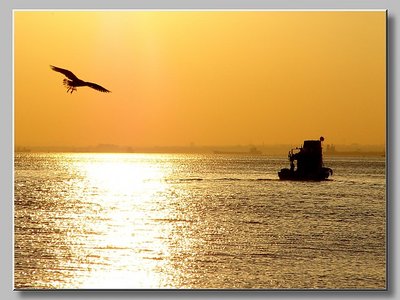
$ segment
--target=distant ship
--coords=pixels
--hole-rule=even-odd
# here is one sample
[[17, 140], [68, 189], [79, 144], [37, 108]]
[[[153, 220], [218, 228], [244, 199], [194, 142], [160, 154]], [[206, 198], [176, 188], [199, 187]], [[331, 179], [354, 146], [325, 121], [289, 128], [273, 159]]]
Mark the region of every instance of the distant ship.
[[237, 151], [221, 151], [217, 150], [213, 151], [215, 155], [216, 154], [233, 154], [250, 155], [260, 155], [263, 153], [255, 147], [254, 147], [249, 150], [250, 151], [245, 152]]
[[[306, 140], [301, 148], [290, 149], [288, 156], [290, 163], [290, 169], [286, 168], [281, 169], [278, 173], [279, 178], [282, 180], [324, 180], [328, 179], [328, 177], [333, 175], [332, 169], [323, 166], [322, 151], [322, 141], [324, 141], [323, 136], [318, 140]], [[297, 163], [297, 168], [295, 168], [295, 160]]]

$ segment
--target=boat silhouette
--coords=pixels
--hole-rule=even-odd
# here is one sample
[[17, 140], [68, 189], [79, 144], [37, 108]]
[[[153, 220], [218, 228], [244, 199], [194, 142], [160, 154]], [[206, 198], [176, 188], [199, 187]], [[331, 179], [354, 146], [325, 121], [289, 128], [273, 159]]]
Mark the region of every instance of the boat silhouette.
[[[322, 150], [322, 143], [324, 140], [323, 136], [318, 140], [305, 140], [303, 146], [298, 148], [291, 149], [288, 154], [288, 158], [290, 162], [290, 168], [284, 168], [279, 171], [278, 175], [281, 180], [312, 180], [317, 181], [324, 180], [328, 179], [328, 177], [333, 175], [333, 170], [330, 168], [324, 167], [323, 163]], [[296, 161], [297, 166], [294, 165]]]

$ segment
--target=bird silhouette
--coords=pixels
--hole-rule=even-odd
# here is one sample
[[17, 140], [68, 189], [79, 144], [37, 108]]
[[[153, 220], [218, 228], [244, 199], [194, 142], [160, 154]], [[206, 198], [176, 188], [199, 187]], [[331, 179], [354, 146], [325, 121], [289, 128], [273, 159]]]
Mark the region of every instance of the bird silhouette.
[[90, 87], [98, 91], [107, 93], [110, 92], [110, 91], [99, 85], [95, 83], [83, 81], [73, 74], [71, 71], [57, 67], [50, 65], [51, 69], [57, 72], [61, 73], [67, 77], [68, 79], [64, 78], [63, 83], [67, 88], [67, 92], [73, 93], [71, 92], [76, 91], [77, 91], [77, 87], [86, 86]]

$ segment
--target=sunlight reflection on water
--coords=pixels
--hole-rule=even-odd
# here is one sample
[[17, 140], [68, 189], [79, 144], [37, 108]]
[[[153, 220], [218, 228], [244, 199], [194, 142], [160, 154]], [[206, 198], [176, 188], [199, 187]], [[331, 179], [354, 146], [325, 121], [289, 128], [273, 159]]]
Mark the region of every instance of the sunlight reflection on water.
[[[100, 233], [92, 236], [91, 244], [97, 248], [97, 257], [107, 257], [105, 264], [101, 264], [88, 272], [88, 278], [79, 284], [83, 288], [97, 288], [110, 287], [115, 288], [134, 287], [138, 288], [143, 287], [153, 288], [164, 286], [160, 271], [165, 265], [168, 260], [158, 259], [169, 255], [165, 237], [165, 226], [161, 223], [152, 220], [165, 218], [159, 202], [166, 199], [160, 199], [157, 195], [163, 194], [167, 187], [165, 179], [169, 172], [168, 168], [163, 168], [152, 162], [148, 163], [139, 155], [127, 158], [121, 155], [103, 154], [83, 164], [79, 163], [71, 166], [86, 179], [85, 193], [92, 189], [90, 202], [96, 206], [101, 208], [97, 214], [107, 222], [98, 222], [91, 230]], [[81, 226], [87, 226], [87, 220], [83, 219]], [[94, 213], [90, 211], [89, 216]]]
[[[347, 161], [332, 161], [333, 168], [340, 171], [335, 180], [319, 183], [294, 183], [275, 180], [277, 170], [286, 164], [286, 160], [266, 157], [239, 157], [203, 155], [108, 154], [17, 154], [15, 164], [15, 288], [86, 288], [90, 289], [143, 288], [355, 288], [366, 287], [381, 288], [385, 286], [385, 160], [371, 162], [363, 160], [352, 162], [355, 166], [346, 170]], [[346, 174], [352, 174], [357, 167], [362, 175], [355, 180]]]

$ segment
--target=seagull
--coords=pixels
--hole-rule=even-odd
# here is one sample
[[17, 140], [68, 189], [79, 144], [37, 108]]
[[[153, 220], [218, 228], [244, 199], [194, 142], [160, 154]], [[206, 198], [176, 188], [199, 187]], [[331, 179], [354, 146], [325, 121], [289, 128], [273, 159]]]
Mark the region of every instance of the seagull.
[[91, 82], [87, 82], [80, 79], [74, 75], [71, 71], [57, 67], [50, 65], [51, 69], [57, 72], [59, 72], [65, 75], [68, 79], [64, 78], [63, 83], [67, 88], [67, 92], [73, 93], [71, 92], [76, 91], [77, 91], [77, 87], [86, 86], [90, 87], [98, 91], [107, 93], [110, 92], [110, 91], [99, 85]]

